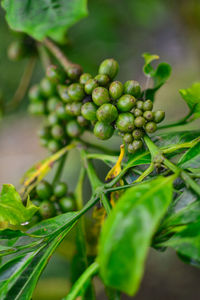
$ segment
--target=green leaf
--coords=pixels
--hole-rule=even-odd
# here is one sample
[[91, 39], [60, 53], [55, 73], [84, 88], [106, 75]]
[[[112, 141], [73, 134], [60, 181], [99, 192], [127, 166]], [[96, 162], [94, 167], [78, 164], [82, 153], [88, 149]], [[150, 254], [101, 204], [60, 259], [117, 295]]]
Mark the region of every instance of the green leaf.
[[[26, 235], [19, 238], [10, 248], [11, 254], [13, 253], [12, 249], [18, 249], [18, 253], [14, 255], [8, 255], [9, 248], [3, 249], [3, 245], [0, 251], [5, 252], [7, 256], [0, 268], [0, 299], [4, 300], [31, 299], [32, 294], [38, 279], [41, 273], [48, 262], [52, 254], [76, 222], [78, 214], [76, 212], [72, 213], [67, 213], [42, 222], [31, 228], [27, 233], [33, 236]], [[7, 235], [10, 235], [9, 231]]]
[[143, 70], [145, 74], [146, 75], [151, 77], [154, 73], [156, 71], [152, 68], [151, 63], [153, 61], [159, 59], [159, 56], [155, 54], [145, 53], [141, 56], [144, 58], [145, 63], [143, 69]]
[[7, 225], [19, 225], [28, 221], [29, 221], [38, 209], [35, 205], [34, 206], [28, 198], [26, 208], [23, 204], [20, 196], [13, 185], [9, 184], [4, 184], [0, 195], [0, 225], [1, 223], [5, 229], [6, 224]]
[[185, 153], [180, 159], [178, 163], [179, 166], [186, 169], [187, 168], [200, 168], [200, 142], [199, 142], [196, 144], [186, 152]]
[[190, 109], [190, 110], [194, 110], [194, 118], [199, 118], [200, 116], [200, 82], [195, 82], [190, 88], [186, 89], [180, 89], [179, 91], [182, 97], [186, 102]]
[[172, 184], [175, 176], [171, 176], [166, 178], [160, 177], [150, 182], [140, 184], [127, 190], [119, 200], [113, 210], [108, 217], [104, 225], [100, 239], [99, 255], [98, 259], [100, 266], [100, 273], [106, 285], [117, 289], [130, 295], [134, 295], [138, 288], [143, 274], [145, 261], [152, 238], [158, 226], [161, 219], [165, 213], [172, 199]]
[[187, 262], [193, 264], [194, 261], [200, 263], [200, 222], [196, 222], [198, 223], [192, 223], [188, 225], [181, 231], [177, 233], [170, 239], [161, 244], [164, 246], [168, 246], [171, 247], [176, 250], [179, 256], [187, 258]]
[[30, 35], [37, 40], [41, 40], [48, 36], [54, 39], [54, 40], [62, 42], [65, 35], [67, 29], [73, 25], [82, 18], [87, 16], [87, 0], [45, 0], [37, 1], [25, 0], [21, 1], [9, 0], [3, 0], [2, 3], [3, 8], [6, 10], [6, 19], [11, 29], [24, 32]]

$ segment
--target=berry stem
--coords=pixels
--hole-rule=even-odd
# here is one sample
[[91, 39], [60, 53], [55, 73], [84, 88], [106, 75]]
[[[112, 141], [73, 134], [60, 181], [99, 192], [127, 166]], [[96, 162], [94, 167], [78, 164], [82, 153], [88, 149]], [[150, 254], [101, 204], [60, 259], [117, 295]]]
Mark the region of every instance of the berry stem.
[[54, 178], [52, 182], [52, 184], [55, 184], [60, 178], [63, 170], [67, 155], [67, 153], [61, 157], [58, 163], [58, 167], [55, 174]]
[[143, 179], [147, 177], [149, 174], [153, 172], [154, 168], [154, 164], [152, 161], [150, 165], [135, 181], [133, 182], [137, 183], [143, 181]]
[[47, 52], [46, 48], [41, 44], [38, 43], [37, 46], [38, 51], [40, 59], [42, 63], [43, 67], [46, 73], [46, 70], [49, 65], [51, 65], [51, 60], [48, 53]]
[[48, 49], [57, 59], [65, 70], [68, 70], [69, 67], [73, 65], [73, 63], [69, 60], [67, 58], [57, 45], [51, 40], [47, 38], [43, 41], [44, 44]]
[[104, 194], [103, 193], [100, 197], [100, 199], [106, 211], [106, 212], [108, 216], [111, 211], [111, 206], [109, 200], [108, 200], [106, 195]]

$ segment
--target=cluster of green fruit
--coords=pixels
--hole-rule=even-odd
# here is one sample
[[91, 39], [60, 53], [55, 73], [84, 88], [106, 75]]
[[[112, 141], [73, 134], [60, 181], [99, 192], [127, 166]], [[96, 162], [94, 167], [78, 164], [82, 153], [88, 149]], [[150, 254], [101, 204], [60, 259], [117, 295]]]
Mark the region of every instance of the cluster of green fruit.
[[161, 122], [165, 116], [164, 111], [158, 111], [152, 112], [153, 104], [151, 100], [143, 100], [143, 94], [140, 86], [138, 82], [133, 80], [126, 81], [124, 85], [119, 81], [113, 81], [119, 69], [118, 63], [113, 59], [106, 59], [100, 64], [98, 74], [94, 78], [88, 73], [82, 73], [81, 68], [77, 66], [72, 66], [65, 75], [55, 66], [50, 66], [47, 70], [46, 77], [37, 85], [31, 88], [29, 95], [31, 102], [29, 109], [33, 114], [45, 114], [47, 118], [46, 125], [39, 133], [40, 138], [43, 145], [48, 147], [50, 151], [57, 151], [62, 145], [66, 145], [70, 139], [79, 137], [85, 130], [93, 130], [94, 135], [100, 139], [105, 140], [111, 138], [115, 130], [123, 137], [124, 142], [128, 144], [128, 152], [133, 153], [143, 146], [142, 138], [145, 132], [150, 133], [155, 132], [157, 128], [156, 124]]
[[37, 220], [38, 221], [42, 219], [47, 219], [55, 216], [59, 214], [67, 212], [72, 211], [75, 209], [75, 204], [74, 197], [68, 193], [68, 188], [65, 182], [56, 182], [56, 183], [52, 185], [48, 182], [44, 180], [42, 180], [31, 193], [31, 197], [33, 204], [40, 208], [36, 216]]

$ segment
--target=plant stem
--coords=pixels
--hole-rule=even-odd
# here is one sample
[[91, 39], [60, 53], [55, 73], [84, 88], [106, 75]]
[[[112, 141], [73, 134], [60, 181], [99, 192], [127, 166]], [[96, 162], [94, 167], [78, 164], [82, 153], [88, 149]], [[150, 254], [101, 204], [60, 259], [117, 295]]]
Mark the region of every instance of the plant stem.
[[102, 202], [108, 216], [111, 211], [111, 206], [109, 200], [108, 200], [106, 195], [104, 194], [103, 193], [100, 197], [101, 202]]
[[81, 210], [83, 206], [83, 194], [82, 196], [83, 182], [85, 177], [85, 173], [86, 173], [84, 168], [82, 167], [81, 167], [78, 181], [75, 191], [76, 205], [78, 210]]
[[24, 70], [23, 74], [21, 78], [17, 89], [11, 101], [7, 104], [6, 109], [7, 112], [9, 112], [15, 109], [19, 105], [21, 101], [24, 97], [28, 88], [30, 82], [34, 69], [36, 61], [36, 57], [34, 56], [32, 56], [29, 60]]
[[38, 51], [40, 59], [42, 63], [44, 69], [46, 72], [47, 67], [50, 65], [51, 65], [51, 61], [46, 49], [42, 44], [38, 43], [37, 46]]
[[76, 300], [84, 286], [85, 285], [86, 285], [88, 280], [97, 273], [99, 268], [99, 264], [96, 262], [95, 262], [91, 264], [79, 278], [73, 286], [71, 290], [68, 295], [62, 300]]
[[49, 50], [57, 59], [65, 70], [67, 71], [73, 64], [70, 60], [68, 60], [64, 54], [56, 44], [54, 44], [54, 42], [47, 38], [43, 41], [44, 44]]
[[65, 162], [67, 156], [67, 152], [66, 154], [62, 156], [58, 162], [58, 167], [55, 174], [52, 184], [54, 184], [59, 180], [63, 170]]
[[181, 176], [182, 178], [186, 183], [188, 185], [200, 196], [200, 188], [199, 184], [196, 183], [186, 171], [181, 171]]
[[137, 183], [135, 182], [140, 182], [151, 173], [154, 169], [154, 165], [152, 162], [149, 167], [133, 182]]

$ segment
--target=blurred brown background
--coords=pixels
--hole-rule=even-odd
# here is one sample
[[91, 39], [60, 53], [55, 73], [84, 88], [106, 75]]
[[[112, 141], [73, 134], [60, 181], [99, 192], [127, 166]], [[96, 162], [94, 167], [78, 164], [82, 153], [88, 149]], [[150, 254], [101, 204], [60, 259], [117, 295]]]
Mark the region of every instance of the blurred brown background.
[[[128, 79], [137, 79], [144, 87], [145, 81], [142, 71], [143, 60], [140, 54], [147, 52], [158, 54], [161, 60], [171, 64], [173, 71], [170, 79], [164, 87], [158, 92], [156, 100], [156, 107], [165, 110], [167, 122], [179, 119], [187, 113], [187, 107], [177, 91], [181, 88], [187, 88], [194, 82], [200, 80], [200, 0], [181, 0], [177, 1], [169, 0], [89, 0], [89, 16], [70, 29], [68, 33], [68, 45], [62, 48], [72, 60], [83, 65], [85, 71], [95, 74], [99, 64], [104, 58], [113, 57], [118, 60], [121, 68], [118, 77], [123, 82]], [[46, 151], [39, 146], [36, 132], [42, 120], [28, 116], [26, 110], [28, 100], [26, 96], [19, 108], [13, 113], [6, 116], [0, 123], [0, 184], [9, 183], [19, 186], [19, 179], [32, 164], [45, 157]], [[200, 289], [199, 283], [200, 275], [199, 270], [186, 265], [180, 262], [173, 251], [167, 251], [161, 254], [151, 249], [144, 278], [139, 293], [133, 298], [138, 300], [151, 299], [174, 300], [199, 299]], [[7, 59], [7, 48], [11, 41], [17, 39], [17, 35], [10, 31], [4, 19], [4, 13], [0, 8], [0, 35], [1, 39], [0, 54], [0, 90], [2, 90], [4, 101], [10, 101], [16, 89], [27, 60], [13, 63]], [[51, 260], [40, 281], [33, 300], [56, 300], [61, 298], [69, 288], [69, 284], [66, 278], [69, 276], [69, 265], [62, 254], [57, 253]], [[72, 191], [76, 180], [79, 167], [76, 157], [76, 152], [72, 152], [64, 176]], [[38, 62], [32, 78], [32, 83], [37, 82], [45, 74]], [[101, 283], [97, 280], [96, 285], [99, 300], [104, 298]], [[188, 128], [199, 128], [199, 122], [197, 121]], [[119, 142], [114, 140], [115, 145]]]

